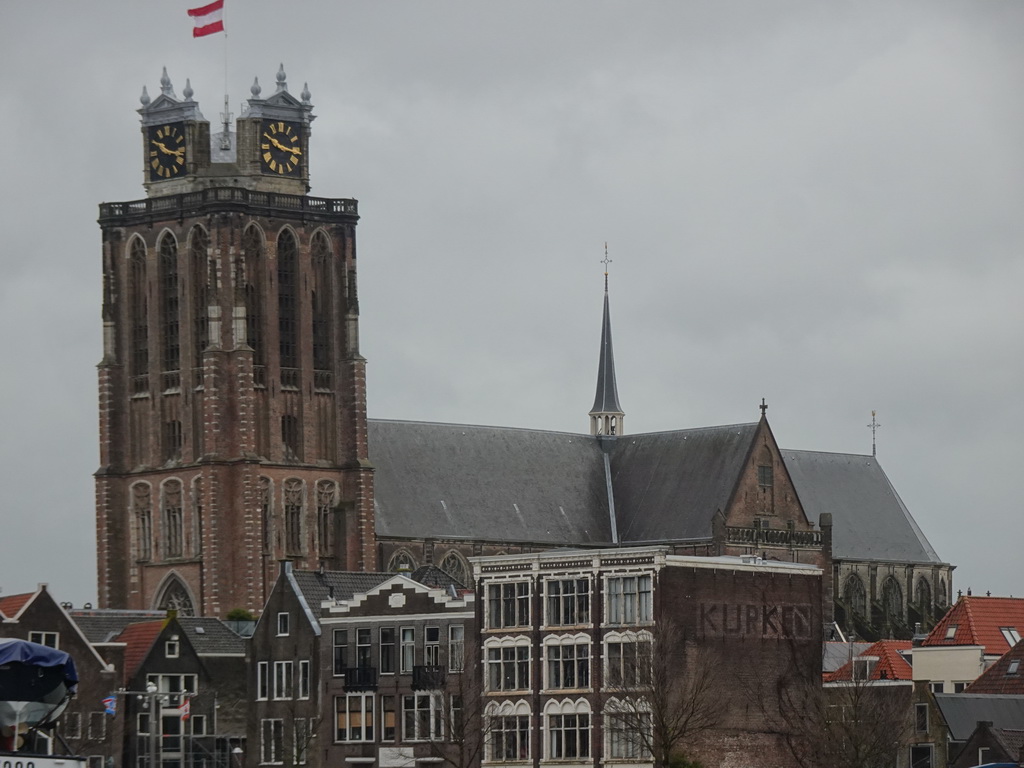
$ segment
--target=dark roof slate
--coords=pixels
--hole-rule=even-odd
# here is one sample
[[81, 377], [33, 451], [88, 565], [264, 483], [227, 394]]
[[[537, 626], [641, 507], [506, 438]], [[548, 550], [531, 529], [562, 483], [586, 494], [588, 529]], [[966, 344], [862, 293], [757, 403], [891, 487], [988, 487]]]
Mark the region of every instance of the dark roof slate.
[[369, 420], [369, 456], [376, 470], [374, 484], [377, 535], [386, 536], [535, 542], [549, 544], [611, 543], [606, 484], [599, 442], [590, 436], [535, 430], [397, 421]]
[[664, 540], [699, 539], [712, 537], [712, 517], [720, 509], [724, 512], [752, 443], [758, 423], [743, 424], [668, 432], [627, 435], [616, 439], [611, 457], [615, 507], [620, 541], [637, 543]]
[[390, 573], [369, 572], [315, 571], [294, 570], [292, 574], [296, 584], [301, 591], [315, 617], [319, 618], [322, 614], [321, 606], [322, 602], [332, 598], [336, 600], [347, 600], [355, 595], [372, 589], [396, 574]]
[[436, 589], [446, 589], [450, 586], [454, 586], [457, 590], [462, 590], [468, 587], [462, 584], [445, 571], [433, 565], [425, 565], [418, 568], [408, 575], [412, 580], [429, 587]]
[[233, 631], [221, 620], [213, 618], [179, 617], [178, 622], [186, 634], [196, 653], [202, 656], [235, 655], [243, 655], [245, 651], [245, 639]]
[[836, 559], [877, 560], [904, 562], [942, 562], [898, 495], [875, 457], [863, 455], [781, 450], [782, 455], [808, 519], [817, 521], [821, 513], [830, 512], [833, 516], [833, 554]]
[[101, 643], [110, 642], [130, 624], [166, 618], [166, 611], [152, 610], [94, 609], [71, 609], [69, 614], [90, 643]]
[[950, 694], [936, 693], [934, 698], [950, 730], [952, 739], [958, 741], [966, 741], [973, 733], [979, 721], [991, 721], [995, 729], [1010, 729], [1019, 728], [1024, 721], [1024, 696], [957, 693]]
[[607, 285], [604, 295], [604, 303], [599, 366], [595, 399], [591, 414], [608, 413], [623, 413], [618, 398], [615, 373], [608, 292]]

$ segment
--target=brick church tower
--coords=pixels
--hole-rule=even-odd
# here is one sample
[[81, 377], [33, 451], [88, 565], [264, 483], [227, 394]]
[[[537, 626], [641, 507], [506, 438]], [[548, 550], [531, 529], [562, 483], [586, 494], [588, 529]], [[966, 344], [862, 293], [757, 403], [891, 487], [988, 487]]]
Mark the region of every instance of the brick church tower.
[[355, 236], [357, 201], [308, 197], [311, 103], [306, 87], [298, 99], [289, 92], [283, 66], [273, 94], [263, 99], [258, 81], [236, 125], [225, 111], [221, 131], [212, 134], [188, 83], [178, 98], [165, 71], [155, 99], [143, 89], [141, 119], [146, 199], [102, 205], [104, 357], [99, 365], [100, 467], [96, 474], [99, 603], [108, 608], [175, 608], [184, 613], [222, 616], [233, 608], [261, 609], [282, 559], [294, 560], [298, 567], [360, 570], [376, 568], [371, 471], [367, 459], [364, 359], [359, 355]]

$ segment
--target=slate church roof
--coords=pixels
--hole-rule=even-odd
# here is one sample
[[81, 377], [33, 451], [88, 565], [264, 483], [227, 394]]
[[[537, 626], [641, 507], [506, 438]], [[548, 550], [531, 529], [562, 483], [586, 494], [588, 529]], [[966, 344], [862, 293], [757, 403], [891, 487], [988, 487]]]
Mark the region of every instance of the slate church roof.
[[[569, 545], [631, 544], [711, 538], [714, 512], [725, 509], [751, 447], [758, 424], [753, 423], [605, 438], [550, 431], [403, 421], [369, 420], [369, 450], [375, 473], [376, 531], [382, 537], [436, 538]], [[833, 513], [833, 553], [837, 559], [887, 560], [901, 562], [941, 562], [873, 456], [782, 450], [782, 455], [808, 519], [815, 522], [823, 511]], [[617, 540], [610, 527], [609, 488], [614, 506]], [[608, 453], [610, 475], [605, 474], [605, 449]]]

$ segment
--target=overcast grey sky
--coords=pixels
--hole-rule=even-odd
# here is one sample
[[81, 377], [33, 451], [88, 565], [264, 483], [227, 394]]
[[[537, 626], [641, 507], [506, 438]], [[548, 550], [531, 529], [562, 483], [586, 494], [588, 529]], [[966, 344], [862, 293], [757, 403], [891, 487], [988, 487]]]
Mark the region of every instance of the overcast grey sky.
[[941, 557], [957, 565], [955, 587], [1024, 595], [1021, 541], [1024, 283], [1024, 2], [946, 3], [487, 1], [227, 0], [227, 67], [222, 36], [192, 40], [187, 1], [96, 0], [5, 4], [0, 11], [0, 68], [4, 73], [0, 344], [5, 362], [0, 371], [0, 587], [7, 595], [48, 581], [58, 601], [95, 599], [92, 472], [97, 468], [96, 366], [101, 349], [99, 202], [143, 198], [137, 102], [144, 84], [155, 94], [165, 64], [179, 96], [188, 76], [204, 115], [217, 122], [226, 85], [236, 115], [255, 75], [269, 93], [282, 61], [293, 93], [308, 82], [317, 118], [310, 153], [314, 196], [359, 198], [361, 324], [371, 416], [585, 431], [596, 379], [604, 241], [610, 243], [612, 308], [620, 397], [632, 432], [754, 421], [761, 397], [782, 448], [871, 453], [870, 412], [879, 411], [878, 459]]

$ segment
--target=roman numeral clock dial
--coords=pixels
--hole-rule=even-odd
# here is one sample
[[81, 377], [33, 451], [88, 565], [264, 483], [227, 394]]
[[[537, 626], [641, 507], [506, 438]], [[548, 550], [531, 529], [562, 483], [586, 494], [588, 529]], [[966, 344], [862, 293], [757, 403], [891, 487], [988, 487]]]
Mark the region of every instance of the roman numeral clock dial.
[[156, 181], [177, 177], [185, 171], [185, 142], [184, 123], [172, 123], [162, 125], [150, 126], [148, 130], [148, 156], [147, 160], [149, 180]]
[[261, 167], [264, 173], [282, 176], [296, 176], [300, 174], [303, 149], [302, 134], [302, 126], [298, 123], [282, 121], [265, 121], [261, 125], [260, 144]]

